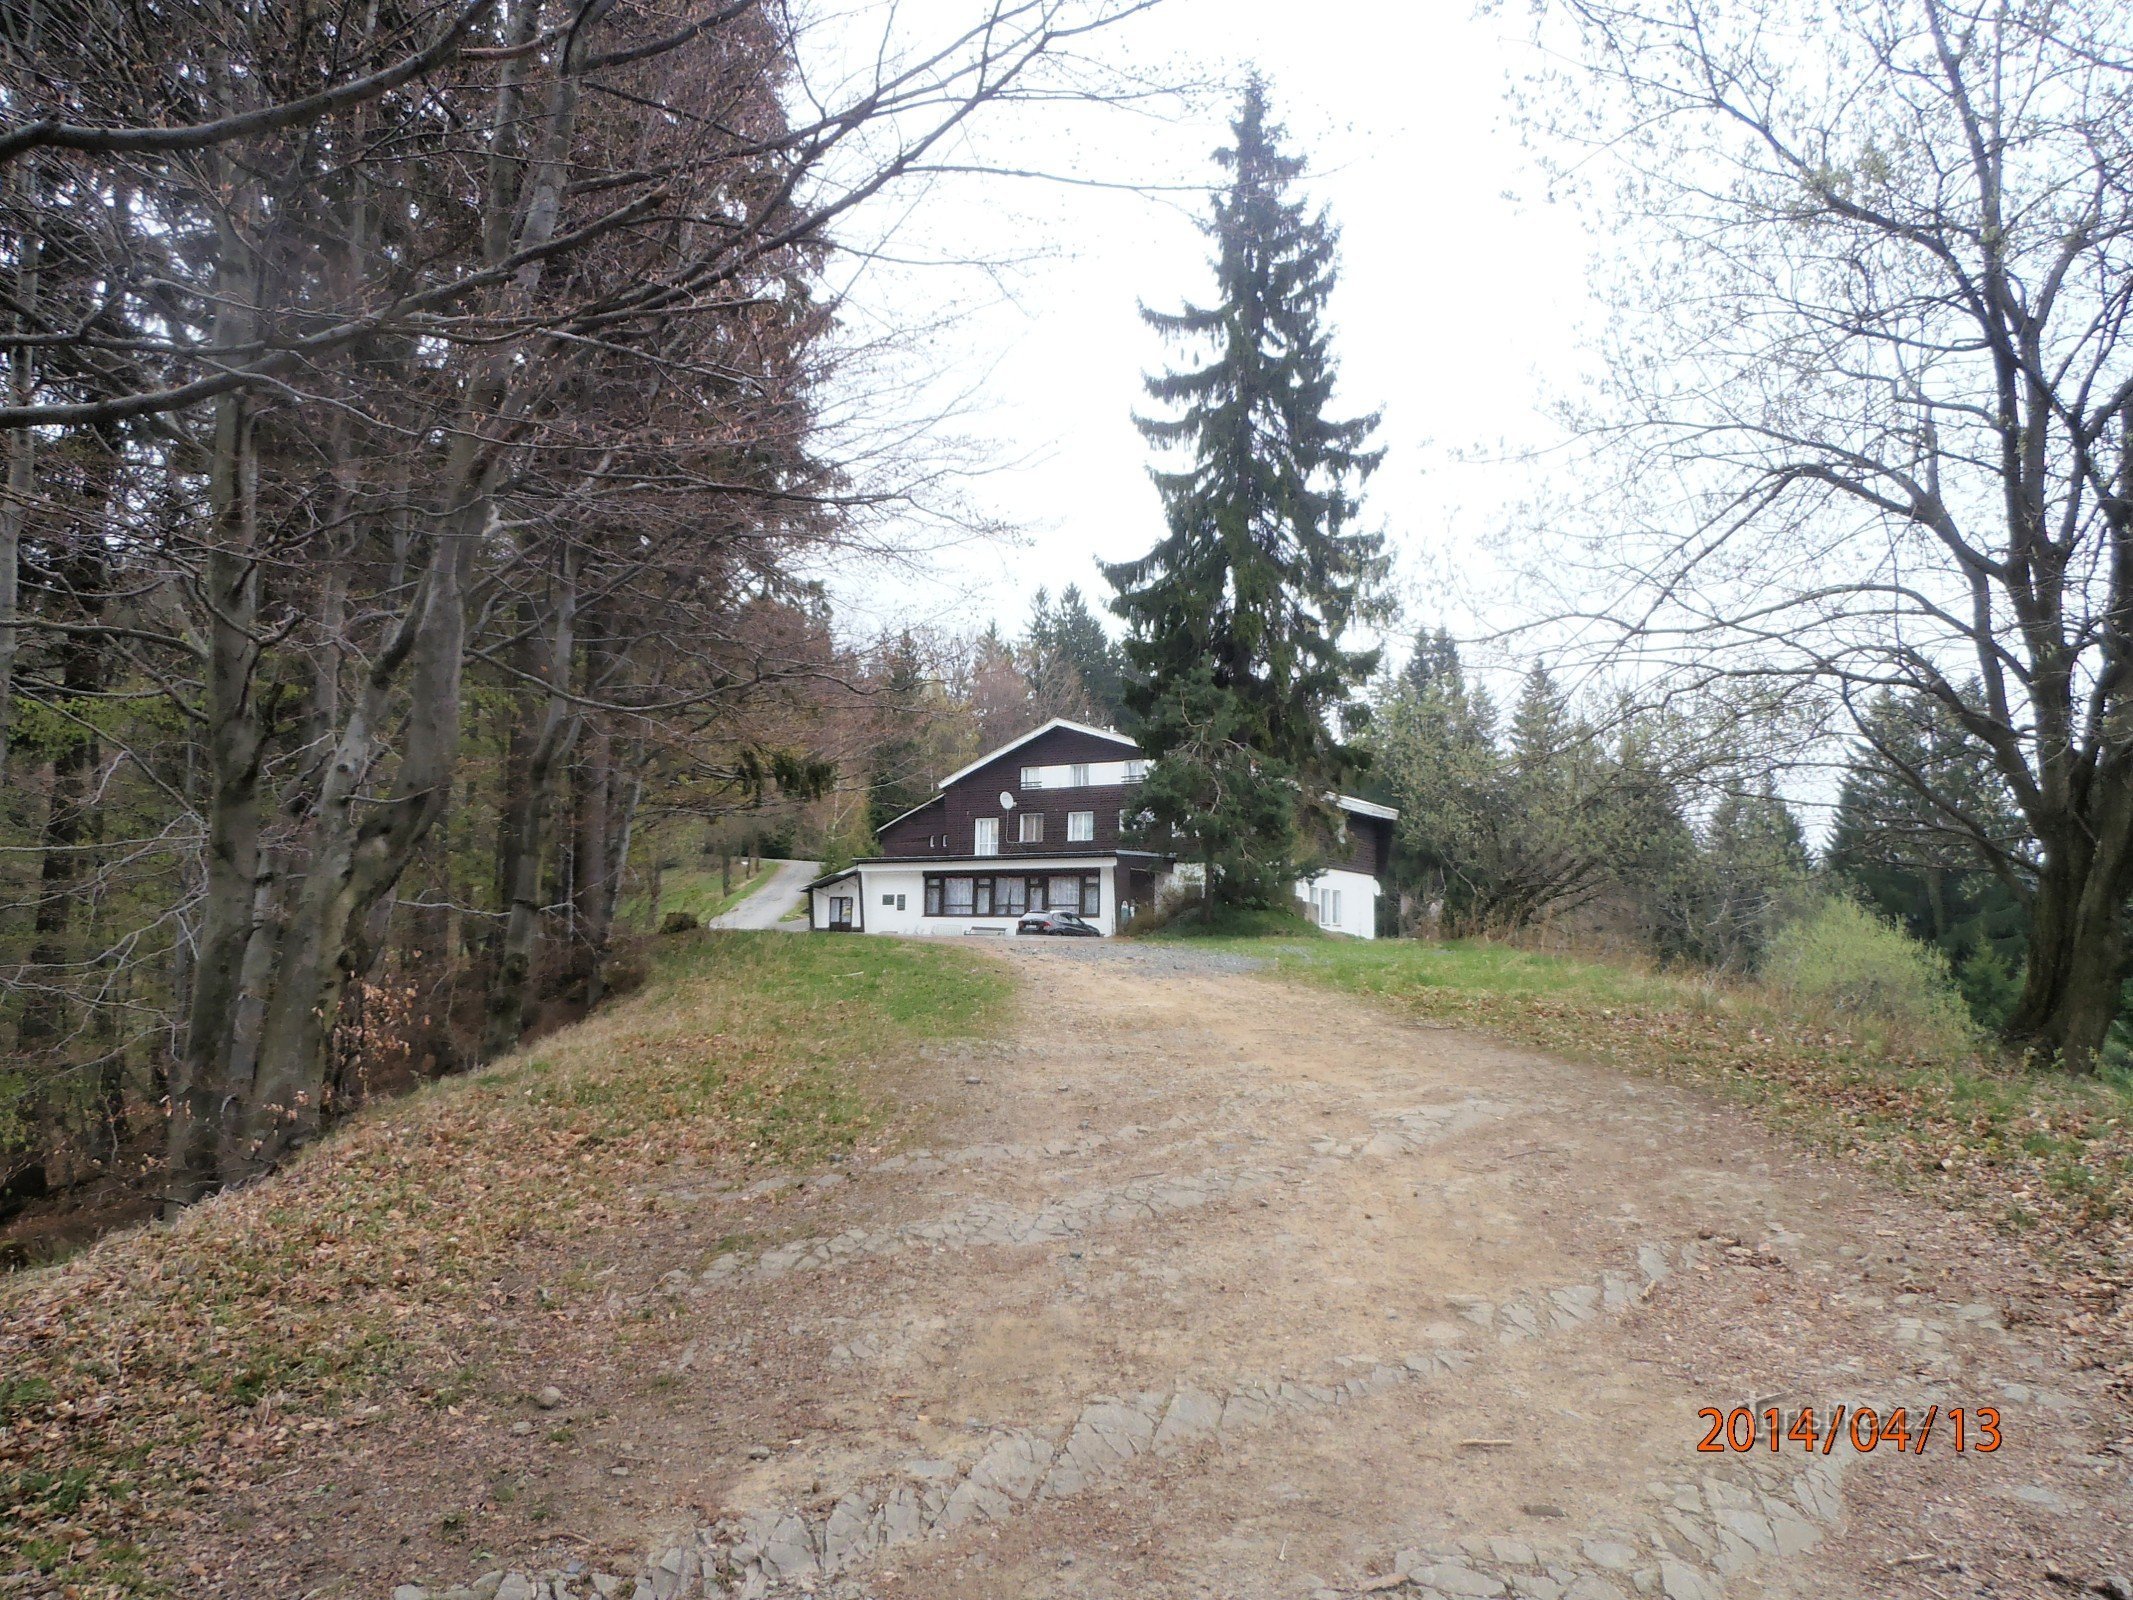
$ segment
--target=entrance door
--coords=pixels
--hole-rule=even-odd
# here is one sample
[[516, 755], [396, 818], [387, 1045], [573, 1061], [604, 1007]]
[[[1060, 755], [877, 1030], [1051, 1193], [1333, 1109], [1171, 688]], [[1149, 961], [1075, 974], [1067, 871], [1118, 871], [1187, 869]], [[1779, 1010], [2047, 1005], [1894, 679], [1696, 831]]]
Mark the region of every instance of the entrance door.
[[991, 817], [975, 819], [974, 854], [978, 856], [995, 856], [999, 855], [1000, 833], [1000, 819]]
[[849, 896], [831, 896], [830, 901], [830, 918], [829, 927], [831, 931], [852, 931], [854, 898]]

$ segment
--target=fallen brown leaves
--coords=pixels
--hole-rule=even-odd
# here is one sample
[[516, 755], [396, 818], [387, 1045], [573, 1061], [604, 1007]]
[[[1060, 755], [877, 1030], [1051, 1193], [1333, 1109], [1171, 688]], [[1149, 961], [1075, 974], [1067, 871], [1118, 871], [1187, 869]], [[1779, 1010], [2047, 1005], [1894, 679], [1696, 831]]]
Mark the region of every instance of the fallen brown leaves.
[[849, 1083], [848, 1065], [914, 1031], [911, 992], [939, 982], [950, 952], [911, 952], [883, 940], [873, 994], [824, 1005], [816, 987], [822, 942], [774, 935], [696, 940], [671, 954], [667, 981], [481, 1075], [440, 1085], [362, 1115], [265, 1184], [205, 1201], [173, 1222], [116, 1234], [65, 1264], [0, 1280], [0, 1576], [30, 1572], [81, 1600], [163, 1588], [165, 1534], [185, 1521], [188, 1497], [257, 1483], [287, 1457], [416, 1406], [451, 1414], [500, 1315], [528, 1303], [550, 1308], [570, 1290], [526, 1281], [522, 1266], [561, 1240], [587, 1236], [643, 1209], [632, 1188], [648, 1171], [681, 1160], [706, 1169], [805, 1157], [848, 1141], [871, 1117]]

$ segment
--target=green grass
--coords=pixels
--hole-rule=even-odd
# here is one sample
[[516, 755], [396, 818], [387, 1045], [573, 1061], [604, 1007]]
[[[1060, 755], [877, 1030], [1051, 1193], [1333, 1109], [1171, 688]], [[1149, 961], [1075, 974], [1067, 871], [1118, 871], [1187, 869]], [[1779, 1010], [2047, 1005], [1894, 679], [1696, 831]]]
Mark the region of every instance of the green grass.
[[[999, 965], [954, 945], [882, 940], [813, 940], [775, 933], [720, 933], [662, 943], [643, 991], [485, 1071], [368, 1108], [273, 1179], [161, 1226], [114, 1235], [61, 1266], [17, 1273], [0, 1284], [0, 1572], [24, 1568], [99, 1592], [156, 1592], [135, 1546], [162, 1548], [158, 1530], [181, 1528], [189, 1488], [269, 1478], [317, 1427], [346, 1426], [363, 1408], [432, 1409], [461, 1403], [478, 1376], [466, 1360], [494, 1342], [494, 1286], [539, 1264], [555, 1299], [592, 1294], [592, 1280], [568, 1267], [595, 1254], [603, 1231], [638, 1223], [646, 1175], [673, 1161], [728, 1168], [818, 1161], [868, 1135], [890, 1110], [866, 1064], [925, 1040], [986, 1028], [1007, 999], [1009, 978]], [[278, 1434], [253, 1438], [257, 1408], [271, 1398]]]
[[656, 916], [647, 914], [647, 895], [627, 896], [618, 907], [617, 917], [629, 926], [656, 928], [666, 915], [679, 911], [695, 916], [700, 923], [706, 923], [734, 908], [768, 880], [776, 869], [775, 863], [764, 862], [753, 874], [736, 871], [732, 891], [723, 889], [724, 874], [714, 868], [668, 870], [661, 875], [659, 904]]

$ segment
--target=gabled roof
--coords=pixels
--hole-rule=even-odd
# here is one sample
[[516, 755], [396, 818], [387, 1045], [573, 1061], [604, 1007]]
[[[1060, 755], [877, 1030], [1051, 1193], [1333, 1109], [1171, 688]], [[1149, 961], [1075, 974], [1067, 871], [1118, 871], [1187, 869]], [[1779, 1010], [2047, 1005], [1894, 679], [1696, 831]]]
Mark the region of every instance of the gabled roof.
[[928, 799], [883, 823], [877, 833], [892, 827], [923, 810], [942, 801], [942, 795], [937, 793]]
[[1111, 741], [1136, 753], [1140, 748], [1134, 740], [1113, 730], [1096, 727], [1061, 717], [1055, 717], [1033, 730], [981, 756], [940, 780], [937, 787], [944, 790], [958, 780], [1047, 733], [1062, 728]]

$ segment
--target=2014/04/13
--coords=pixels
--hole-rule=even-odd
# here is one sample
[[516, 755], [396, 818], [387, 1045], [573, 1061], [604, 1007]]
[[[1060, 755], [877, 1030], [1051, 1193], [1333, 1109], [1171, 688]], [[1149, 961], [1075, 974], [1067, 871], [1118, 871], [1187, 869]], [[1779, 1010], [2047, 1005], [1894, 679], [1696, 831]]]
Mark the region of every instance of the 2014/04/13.
[[[1813, 1406], [1801, 1408], [1788, 1429], [1777, 1406], [1766, 1408], [1759, 1415], [1744, 1405], [1728, 1412], [1712, 1407], [1701, 1408], [1696, 1415], [1711, 1425], [1697, 1449], [1704, 1453], [1748, 1452], [1764, 1441], [1773, 1453], [1792, 1443], [1808, 1452], [1831, 1453], [1841, 1439], [1848, 1439], [1855, 1452], [1868, 1453], [1887, 1443], [1899, 1453], [1922, 1454], [1943, 1413], [1937, 1403], [1927, 1411], [1914, 1435], [1909, 1426], [1908, 1408], [1896, 1407], [1884, 1421], [1873, 1406], [1850, 1409], [1839, 1403], [1831, 1415], [1826, 1429], [1818, 1429]], [[2000, 1415], [1996, 1407], [1952, 1408], [1946, 1413], [1955, 1452], [1991, 1453], [2001, 1447]]]

